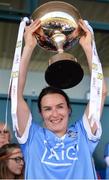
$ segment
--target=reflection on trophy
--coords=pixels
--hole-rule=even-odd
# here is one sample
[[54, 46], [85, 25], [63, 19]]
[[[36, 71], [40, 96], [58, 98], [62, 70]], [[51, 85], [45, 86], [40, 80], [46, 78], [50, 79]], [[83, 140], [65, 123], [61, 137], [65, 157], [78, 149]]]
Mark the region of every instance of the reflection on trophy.
[[[56, 55], [52, 56], [49, 60], [49, 65], [45, 72], [45, 79], [48, 84], [52, 86], [64, 89], [70, 88], [76, 85], [82, 80], [83, 76], [83, 71], [80, 65], [74, 56], [70, 54], [65, 52], [65, 51], [73, 46], [78, 42], [81, 32], [81, 30], [79, 30], [78, 21], [81, 17], [78, 11], [75, 7], [70, 4], [60, 1], [52, 1], [46, 3], [42, 5], [34, 11], [31, 17], [34, 21], [37, 18], [41, 20], [41, 31], [42, 31], [40, 35], [38, 34], [35, 36], [37, 37], [39, 46], [50, 51], [56, 51], [57, 53]], [[78, 27], [78, 35], [74, 36], [73, 35], [73, 34]]]

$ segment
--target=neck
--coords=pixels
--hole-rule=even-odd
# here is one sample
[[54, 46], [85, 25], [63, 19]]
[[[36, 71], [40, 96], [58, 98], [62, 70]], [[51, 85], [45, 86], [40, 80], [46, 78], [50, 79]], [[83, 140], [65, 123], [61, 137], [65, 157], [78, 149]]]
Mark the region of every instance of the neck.
[[64, 130], [58, 131], [54, 130], [54, 131], [49, 128], [50, 127], [47, 127], [45, 123], [43, 123], [43, 127], [51, 131], [55, 134], [57, 135], [55, 136], [61, 137], [65, 135], [67, 131], [67, 129], [62, 129]]
[[67, 131], [68, 130], [64, 130], [60, 132], [53, 132], [59, 137], [61, 137], [65, 135]]

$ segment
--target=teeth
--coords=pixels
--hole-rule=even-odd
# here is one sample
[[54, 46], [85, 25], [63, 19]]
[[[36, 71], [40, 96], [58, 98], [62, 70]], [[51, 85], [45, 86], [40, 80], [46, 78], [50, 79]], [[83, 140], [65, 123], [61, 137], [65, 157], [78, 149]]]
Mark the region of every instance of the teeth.
[[50, 122], [57, 123], [61, 120], [63, 119], [58, 120], [60, 119], [57, 120], [50, 120]]

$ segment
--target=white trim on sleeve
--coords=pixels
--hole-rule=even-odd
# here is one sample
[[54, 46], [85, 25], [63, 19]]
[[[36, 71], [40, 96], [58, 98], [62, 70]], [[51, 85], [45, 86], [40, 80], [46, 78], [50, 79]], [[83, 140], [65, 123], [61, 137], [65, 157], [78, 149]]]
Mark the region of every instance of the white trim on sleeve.
[[109, 156], [106, 156], [105, 159], [106, 164], [109, 168]]
[[99, 126], [95, 135], [91, 132], [91, 130], [88, 119], [87, 118], [86, 114], [84, 114], [83, 117], [83, 124], [88, 136], [89, 140], [97, 141], [95, 140], [100, 139], [102, 132], [101, 123], [99, 122], [98, 126]]
[[15, 135], [19, 143], [19, 144], [23, 144], [27, 141], [29, 133], [29, 131], [31, 124], [32, 120], [32, 116], [31, 113], [30, 113], [28, 121], [24, 132], [22, 136], [21, 137], [19, 136], [17, 131], [15, 131]]

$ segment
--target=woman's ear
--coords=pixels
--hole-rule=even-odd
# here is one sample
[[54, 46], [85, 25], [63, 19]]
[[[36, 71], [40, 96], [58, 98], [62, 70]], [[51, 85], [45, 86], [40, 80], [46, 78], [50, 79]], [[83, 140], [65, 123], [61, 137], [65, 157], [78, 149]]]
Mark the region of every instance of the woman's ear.
[[70, 109], [69, 107], [69, 117], [71, 117], [72, 111], [71, 107]]

